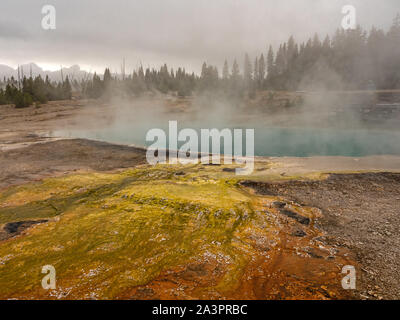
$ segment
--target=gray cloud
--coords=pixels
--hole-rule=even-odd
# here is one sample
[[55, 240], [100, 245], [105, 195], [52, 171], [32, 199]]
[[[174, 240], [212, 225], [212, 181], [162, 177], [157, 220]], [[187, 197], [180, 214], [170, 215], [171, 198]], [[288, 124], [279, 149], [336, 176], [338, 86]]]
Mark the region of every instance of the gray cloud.
[[[384, 28], [389, 26], [395, 14], [400, 8], [399, 0], [282, 0], [278, 1], [272, 0], [130, 0], [88, 0], [84, 1], [72, 0], [27, 0], [7, 1], [3, 0], [0, 5], [0, 42], [1, 54], [0, 63], [18, 64], [33, 61], [40, 63], [71, 65], [76, 64], [101, 69], [105, 66], [109, 66], [117, 72], [123, 56], [127, 58], [128, 68], [135, 68], [140, 61], [145, 65], [157, 66], [165, 62], [173, 66], [182, 65], [191, 70], [198, 71], [203, 60], [221, 66], [225, 57], [232, 61], [235, 56], [241, 60], [245, 51], [252, 55], [266, 52], [268, 44], [277, 45], [292, 35], [301, 42], [316, 32], [322, 35], [331, 34], [340, 26], [341, 16], [341, 9], [344, 4], [352, 4], [357, 8], [358, 22], [368, 28], [374, 25]], [[57, 31], [45, 31], [41, 29], [41, 7], [46, 4], [53, 4], [57, 10]]]
[[0, 39], [17, 40], [23, 40], [29, 38], [29, 33], [22, 25], [17, 23], [16, 21], [12, 21], [0, 20]]

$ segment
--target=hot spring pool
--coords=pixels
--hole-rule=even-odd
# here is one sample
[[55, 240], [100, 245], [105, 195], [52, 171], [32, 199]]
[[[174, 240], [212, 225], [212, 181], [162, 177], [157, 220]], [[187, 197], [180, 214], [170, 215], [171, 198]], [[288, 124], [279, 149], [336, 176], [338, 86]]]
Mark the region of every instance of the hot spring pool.
[[[303, 128], [255, 127], [255, 156], [268, 156], [279, 157], [284, 156], [297, 157], [320, 156], [348, 156], [355, 157], [373, 155], [400, 155], [400, 131], [373, 130], [359, 129], [339, 129]], [[114, 143], [141, 146], [148, 146], [153, 143], [145, 141], [146, 133], [150, 129], [143, 126], [118, 126], [88, 130], [74, 129], [66, 129], [50, 132], [50, 136], [74, 138], [83, 138]], [[168, 127], [158, 126], [168, 134]], [[179, 130], [186, 127], [179, 125]], [[195, 130], [200, 133], [200, 128]]]

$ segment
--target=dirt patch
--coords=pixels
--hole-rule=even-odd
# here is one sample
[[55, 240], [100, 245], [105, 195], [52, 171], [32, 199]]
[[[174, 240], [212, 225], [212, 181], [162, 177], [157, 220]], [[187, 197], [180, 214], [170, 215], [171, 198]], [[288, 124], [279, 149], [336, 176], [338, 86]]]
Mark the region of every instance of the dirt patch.
[[290, 210], [283, 209], [279, 211], [281, 212], [281, 213], [291, 218], [304, 225], [309, 225], [310, 223], [310, 219], [299, 214]]
[[331, 174], [328, 179], [319, 181], [293, 181], [274, 183], [246, 182], [246, 185], [253, 188], [262, 194], [279, 196], [295, 201], [304, 205], [320, 208], [323, 214], [321, 218], [317, 219], [316, 225], [328, 234], [322, 239], [327, 243], [341, 248], [345, 247], [350, 249], [356, 255], [356, 259], [360, 266], [357, 270], [357, 290], [354, 295], [359, 298], [380, 299], [400, 299], [400, 283], [400, 240], [398, 236], [400, 232], [400, 174], [394, 173], [364, 173], [362, 174]]
[[224, 297], [210, 289], [204, 288], [215, 286], [224, 274], [226, 272], [224, 263], [215, 259], [208, 258], [207, 263], [201, 262], [193, 262], [175, 269], [176, 270], [169, 270], [164, 272], [154, 280], [145, 285], [132, 288], [121, 294], [118, 298], [123, 299], [148, 300], [148, 299], [159, 300], [166, 300], [191, 299], [195, 298], [206, 299], [220, 299]]
[[8, 223], [4, 225], [2, 230], [0, 230], [0, 241], [9, 239], [20, 234], [25, 230], [29, 228], [34, 225], [48, 222], [48, 220], [37, 220], [35, 221], [26, 221], [14, 222]]
[[106, 171], [116, 169], [133, 167], [146, 161], [145, 154], [145, 150], [133, 147], [116, 145], [100, 142], [78, 139], [72, 140], [61, 140], [38, 144], [34, 144], [27, 147], [0, 152], [0, 188], [36, 180], [46, 177], [55, 176], [81, 170]]

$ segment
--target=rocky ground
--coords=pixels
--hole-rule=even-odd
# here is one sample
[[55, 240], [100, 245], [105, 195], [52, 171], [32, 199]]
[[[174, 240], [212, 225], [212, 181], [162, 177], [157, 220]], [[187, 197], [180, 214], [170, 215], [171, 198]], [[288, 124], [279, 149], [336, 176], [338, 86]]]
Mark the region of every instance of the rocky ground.
[[321, 209], [323, 215], [317, 222], [317, 227], [325, 231], [324, 241], [338, 247], [345, 247], [356, 254], [356, 259], [359, 264], [358, 275], [359, 280], [356, 297], [374, 299], [400, 299], [400, 279], [398, 275], [400, 268], [400, 240], [398, 236], [400, 229], [400, 173], [380, 173], [338, 174], [331, 174], [326, 180], [312, 181], [293, 181], [274, 183], [247, 183], [262, 194], [278, 195], [303, 204]]
[[46, 177], [57, 176], [74, 172], [85, 171], [107, 171], [115, 169], [134, 167], [136, 165], [145, 163], [145, 150], [126, 146], [114, 145], [100, 142], [77, 139], [72, 140], [58, 140], [45, 143], [39, 143], [31, 144], [25, 147], [0, 152], [0, 188], [11, 185], [15, 185], [42, 179]]

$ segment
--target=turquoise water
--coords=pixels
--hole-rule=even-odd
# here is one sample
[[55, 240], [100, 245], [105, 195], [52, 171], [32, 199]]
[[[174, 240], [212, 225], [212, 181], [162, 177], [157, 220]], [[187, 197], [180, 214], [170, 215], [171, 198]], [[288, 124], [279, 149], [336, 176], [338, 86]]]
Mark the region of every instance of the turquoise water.
[[[270, 127], [266, 128], [262, 127], [255, 127], [255, 155], [260, 156], [293, 156], [297, 157], [318, 156], [350, 156], [355, 157], [373, 155], [400, 155], [400, 131], [371, 130], [359, 129], [355, 130], [343, 129], [288, 128]], [[142, 146], [149, 146], [152, 142], [146, 143], [145, 139], [147, 131], [151, 129], [144, 126], [115, 126], [107, 128], [101, 128], [94, 130], [61, 130], [50, 133], [52, 136], [78, 138], [84, 138], [114, 143]], [[168, 133], [167, 125], [163, 129]], [[178, 129], [186, 128], [183, 126], [179, 126]], [[200, 132], [198, 128], [196, 131]]]

